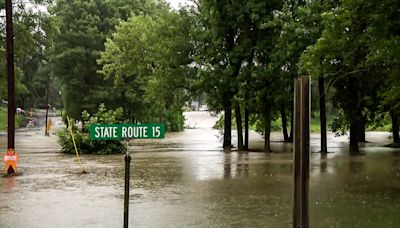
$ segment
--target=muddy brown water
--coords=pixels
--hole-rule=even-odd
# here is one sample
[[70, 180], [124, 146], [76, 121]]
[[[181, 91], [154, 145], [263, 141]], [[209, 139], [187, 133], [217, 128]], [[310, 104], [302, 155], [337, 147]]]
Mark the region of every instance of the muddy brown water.
[[[177, 133], [169, 133], [165, 139], [150, 141], [135, 141], [131, 151], [132, 157], [130, 207], [130, 227], [292, 227], [292, 159], [291, 146], [280, 142], [280, 133], [273, 133], [273, 154], [226, 152], [221, 150], [217, 131], [206, 128], [196, 128]], [[108, 156], [86, 155], [82, 156], [84, 168], [90, 174], [78, 175], [79, 167], [75, 156], [59, 153], [56, 136], [44, 137], [42, 131], [18, 131], [16, 138], [16, 146], [20, 156], [18, 166], [23, 175], [9, 178], [0, 178], [0, 227], [122, 227], [123, 222], [124, 162], [123, 155], [112, 155]], [[372, 141], [361, 147], [363, 156], [348, 156], [346, 137], [337, 138], [329, 136], [329, 149], [332, 153], [325, 157], [313, 152], [311, 159], [310, 193], [310, 222], [312, 227], [400, 227], [400, 150], [382, 147], [389, 134], [383, 133], [367, 133], [367, 140]], [[318, 135], [312, 133], [311, 150], [317, 153], [319, 143]], [[253, 132], [251, 145], [258, 147], [262, 147], [262, 138]], [[5, 151], [6, 138], [0, 135], [0, 149]]]

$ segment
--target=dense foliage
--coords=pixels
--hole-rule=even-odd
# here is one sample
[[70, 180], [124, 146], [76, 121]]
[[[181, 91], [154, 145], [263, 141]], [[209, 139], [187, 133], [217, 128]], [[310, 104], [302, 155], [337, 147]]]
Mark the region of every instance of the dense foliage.
[[[32, 11], [21, 2], [16, 9], [16, 39], [18, 103], [24, 105], [41, 103], [47, 86], [53, 89], [53, 101], [56, 91], [61, 90], [66, 113], [75, 118], [82, 120], [81, 111], [94, 112], [100, 102], [113, 109], [123, 107], [122, 119], [132, 122], [160, 121], [166, 123], [169, 130], [182, 130], [183, 122], [182, 109], [186, 103], [197, 97], [206, 98], [209, 109], [216, 112], [224, 112], [223, 124], [224, 128], [223, 147], [229, 149], [232, 144], [232, 120], [238, 132], [238, 149], [248, 149], [248, 126], [255, 126], [265, 137], [265, 150], [269, 152], [269, 134], [277, 120], [280, 120], [285, 141], [292, 141], [293, 80], [301, 75], [311, 75], [313, 94], [312, 114], [321, 119], [321, 138], [324, 139], [327, 119], [333, 120], [330, 125], [331, 130], [342, 133], [350, 132], [350, 150], [357, 153], [359, 141], [365, 141], [365, 128], [383, 124], [390, 116], [394, 142], [400, 143], [399, 130], [400, 96], [399, 90], [400, 56], [400, 2], [396, 0], [371, 1], [365, 0], [258, 0], [234, 1], [196, 0], [192, 6], [173, 11], [163, 0], [124, 1], [112, 0], [106, 1], [98, 0], [78, 1], [56, 0], [52, 1], [29, 1], [36, 5], [49, 6], [48, 12]], [[5, 77], [4, 73], [5, 61], [0, 58], [0, 98], [4, 97]], [[0, 34], [0, 53], [5, 53], [4, 29]], [[4, 19], [0, 19], [0, 26], [4, 27]]]
[[[45, 104], [45, 98], [47, 86], [49, 79], [49, 74], [44, 73], [46, 67], [45, 64], [48, 59], [46, 56], [51, 45], [53, 35], [56, 29], [53, 18], [46, 12], [40, 9], [46, 7], [49, 1], [43, 0], [18, 0], [13, 2], [13, 29], [14, 31], [15, 75], [17, 99], [16, 100], [19, 107], [28, 108], [34, 106], [41, 106]], [[6, 58], [0, 58], [0, 100], [6, 100]], [[0, 56], [6, 56], [6, 23], [4, 15], [0, 16]], [[4, 5], [0, 5], [0, 12], [4, 13], [3, 9]], [[54, 86], [52, 83], [52, 88], [54, 91]]]
[[102, 65], [101, 73], [105, 76], [106, 80], [113, 79], [115, 90], [120, 91], [121, 105], [128, 114], [131, 120], [135, 122], [165, 122], [168, 130], [176, 131], [182, 130], [183, 124], [182, 108], [189, 95], [189, 85], [195, 71], [189, 65], [192, 61], [190, 57], [193, 49], [190, 40], [191, 18], [185, 14], [176, 13], [165, 9], [154, 15], [134, 15], [125, 22], [121, 22], [116, 31], [106, 43], [98, 63]]
[[[89, 126], [92, 124], [102, 124], [123, 123], [123, 110], [119, 108], [115, 110], [107, 110], [104, 104], [102, 104], [98, 107], [98, 111], [94, 114], [90, 115], [86, 110], [82, 112], [83, 127], [77, 127], [74, 123], [72, 129], [77, 148], [79, 153], [88, 154], [105, 154], [124, 153], [127, 149], [126, 145], [123, 141], [109, 140], [91, 140], [89, 134]], [[59, 138], [59, 142], [62, 147], [62, 152], [67, 153], [75, 153], [75, 151], [71, 135], [67, 128], [63, 128], [58, 130], [57, 134]]]

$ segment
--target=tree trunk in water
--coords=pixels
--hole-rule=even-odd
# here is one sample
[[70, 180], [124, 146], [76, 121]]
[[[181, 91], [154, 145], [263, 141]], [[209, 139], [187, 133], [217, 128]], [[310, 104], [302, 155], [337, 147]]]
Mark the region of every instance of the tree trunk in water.
[[231, 102], [230, 98], [224, 101], [224, 129], [223, 148], [226, 149], [230, 149], [232, 145], [231, 142], [231, 129], [232, 119], [231, 121], [232, 115], [232, 111]]
[[271, 115], [270, 104], [266, 101], [264, 105], [265, 105], [264, 110], [264, 123], [265, 127], [264, 132], [265, 139], [264, 140], [264, 151], [267, 152], [271, 152], [270, 145], [270, 139], [271, 121]]
[[359, 142], [366, 142], [365, 134], [366, 126], [366, 121], [365, 117], [361, 117], [359, 131]]
[[359, 151], [358, 143], [359, 135], [359, 128], [360, 124], [358, 123], [361, 121], [358, 121], [359, 117], [355, 116], [357, 117], [351, 117], [350, 124], [350, 153], [358, 153]]
[[399, 121], [398, 116], [395, 112], [391, 111], [390, 113], [392, 121], [392, 126], [393, 138], [393, 142], [397, 144], [399, 144], [400, 143], [399, 128]]
[[242, 119], [241, 115], [240, 106], [239, 102], [235, 101], [235, 113], [237, 129], [237, 136], [238, 142], [237, 147], [238, 145], [238, 151], [243, 151], [243, 134], [242, 123]]
[[287, 127], [287, 120], [285, 104], [283, 103], [282, 102], [280, 111], [282, 123], [282, 128], [284, 140], [285, 142], [289, 142], [289, 137]]
[[349, 105], [349, 107], [347, 107], [347, 111], [349, 115], [350, 129], [350, 149], [349, 147], [350, 153], [358, 153], [359, 151], [358, 141], [360, 137], [360, 130], [361, 114], [359, 104], [358, 88], [357, 83], [355, 79], [351, 77], [349, 80], [349, 85], [348, 89], [350, 90], [349, 92], [351, 99]]
[[327, 137], [326, 122], [326, 118], [325, 99], [325, 94], [324, 79], [323, 77], [319, 77], [318, 81], [319, 95], [320, 119], [320, 123], [321, 145], [321, 153], [327, 154]]
[[290, 133], [289, 142], [293, 142], [293, 137], [294, 121], [294, 105], [293, 103], [294, 101], [291, 102], [291, 109], [290, 107], [291, 112], [290, 110], [291, 116], [290, 129]]
[[244, 150], [248, 150], [249, 148], [249, 111], [247, 107], [245, 107], [244, 116], [245, 114], [244, 118], [245, 124], [244, 122], [245, 126], [245, 130], [244, 145]]

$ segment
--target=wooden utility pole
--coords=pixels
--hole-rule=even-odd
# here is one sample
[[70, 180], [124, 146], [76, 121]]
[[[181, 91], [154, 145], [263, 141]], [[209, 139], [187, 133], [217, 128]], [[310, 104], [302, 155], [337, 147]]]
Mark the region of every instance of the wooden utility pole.
[[14, 149], [15, 145], [15, 113], [16, 109], [15, 102], [14, 74], [14, 64], [13, 41], [13, 33], [12, 10], [12, 4], [11, 0], [5, 0], [6, 8], [6, 32], [7, 54], [7, 58], [8, 92], [8, 98], [7, 96], [8, 104], [8, 149]]
[[309, 228], [308, 202], [309, 182], [309, 165], [310, 155], [309, 151], [310, 139], [309, 121], [310, 117], [310, 82], [309, 77], [305, 76], [295, 80], [294, 101], [295, 104], [294, 111], [294, 165], [294, 197], [293, 220], [293, 228]]

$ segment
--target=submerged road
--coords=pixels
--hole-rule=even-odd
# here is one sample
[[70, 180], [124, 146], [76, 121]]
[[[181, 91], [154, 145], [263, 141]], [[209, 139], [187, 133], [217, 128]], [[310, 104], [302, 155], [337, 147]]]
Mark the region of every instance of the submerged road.
[[[225, 152], [220, 149], [219, 131], [210, 129], [216, 119], [203, 112], [186, 113], [187, 118], [186, 125], [192, 128], [181, 132], [167, 134], [164, 140], [135, 140], [131, 149], [132, 155], [130, 209], [130, 227], [292, 227], [292, 159], [291, 146], [281, 142], [281, 133], [273, 133], [272, 137], [274, 153], [249, 153]], [[55, 135], [46, 138], [40, 129], [18, 131], [16, 135], [16, 148], [20, 155], [19, 170], [23, 175], [0, 179], [0, 227], [123, 227], [123, 181], [124, 162], [123, 155], [82, 155], [84, 169], [90, 173], [86, 175], [78, 175], [79, 167], [75, 156], [61, 153]], [[371, 142], [361, 146], [363, 156], [349, 156], [347, 150], [347, 137], [329, 137], [329, 151], [333, 152], [324, 157], [317, 153], [313, 153], [311, 159], [310, 195], [310, 227], [399, 227], [400, 221], [400, 151], [381, 146], [388, 143], [388, 133], [367, 133], [367, 139]], [[262, 137], [252, 131], [251, 147], [262, 148]], [[311, 134], [311, 150], [315, 152], [319, 149], [318, 134]], [[5, 152], [6, 146], [6, 137], [0, 135], [0, 149]]]

